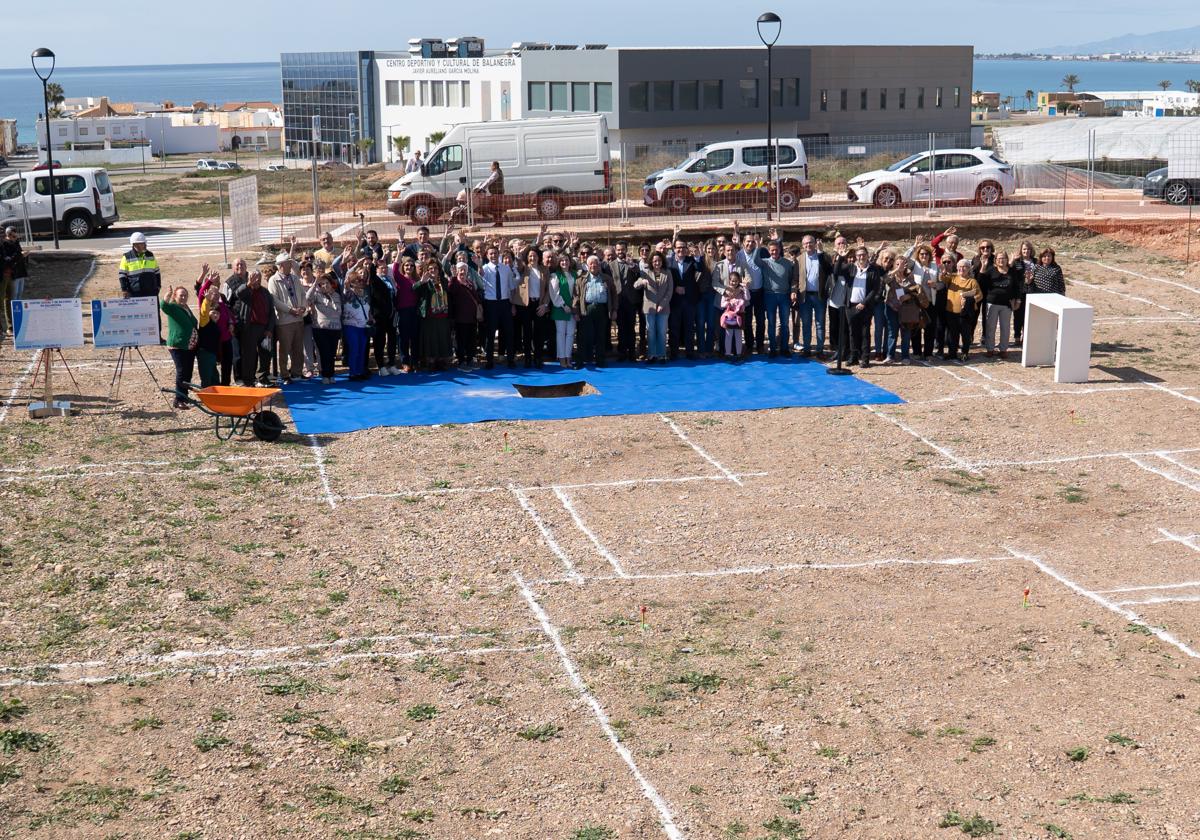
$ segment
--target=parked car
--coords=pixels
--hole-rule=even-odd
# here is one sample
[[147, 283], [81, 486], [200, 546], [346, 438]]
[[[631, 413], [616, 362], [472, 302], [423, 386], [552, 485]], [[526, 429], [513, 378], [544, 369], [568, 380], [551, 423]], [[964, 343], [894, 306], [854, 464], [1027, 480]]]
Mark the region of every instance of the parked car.
[[337, 160], [329, 160], [323, 162], [318, 165], [318, 168], [324, 170], [346, 170], [351, 168], [349, 164], [343, 161]]
[[0, 227], [21, 222], [27, 211], [32, 230], [49, 232], [51, 228], [50, 178], [53, 177], [58, 227], [61, 233], [76, 239], [86, 238], [98, 229], [104, 230], [120, 219], [108, 172], [101, 168], [56, 168], [53, 173], [31, 170], [0, 179]]
[[201, 159], [196, 161], [195, 168], [196, 170], [213, 171], [220, 169], [220, 162], [214, 159]]
[[432, 224], [443, 212], [454, 206], [459, 192], [483, 181], [488, 175], [492, 161], [500, 162], [505, 181], [504, 209], [532, 208], [545, 220], [557, 219], [567, 205], [608, 203], [612, 197], [609, 136], [606, 118], [602, 115], [581, 115], [496, 122], [466, 123], [453, 126], [417, 172], [407, 173], [389, 186], [387, 208], [394, 213], [408, 216], [414, 224]]
[[230, 161], [223, 161], [218, 163], [217, 168], [218, 170], [229, 171], [242, 171], [242, 167], [238, 163]]
[[288, 169], [284, 163], [271, 163], [266, 166], [266, 171], [274, 172], [281, 171], [285, 171]]
[[50, 169], [52, 165], [55, 168], [61, 168], [62, 164], [60, 161], [54, 160], [53, 161], [41, 163], [33, 167], [33, 171], [42, 171]]
[[676, 166], [653, 173], [646, 178], [643, 189], [645, 206], [664, 207], [671, 213], [686, 213], [694, 203], [719, 204], [776, 204], [775, 191], [770, 186], [771, 177], [778, 181], [778, 204], [781, 211], [794, 211], [801, 199], [811, 197], [806, 154], [802, 140], [781, 138], [778, 142], [778, 167], [773, 163], [768, 174], [768, 157], [770, 146], [766, 139], [711, 144], [698, 150]]
[[985, 205], [997, 205], [1014, 192], [1016, 180], [1011, 166], [997, 157], [993, 151], [976, 148], [939, 150], [911, 155], [881, 170], [870, 171], [850, 178], [847, 185], [848, 200], [891, 209], [906, 203], [927, 201], [944, 202], [972, 201]]
[[1200, 200], [1200, 177], [1168, 177], [1169, 167], [1164, 167], [1152, 171], [1145, 176], [1143, 187], [1143, 197], [1161, 199], [1171, 204], [1180, 205]]

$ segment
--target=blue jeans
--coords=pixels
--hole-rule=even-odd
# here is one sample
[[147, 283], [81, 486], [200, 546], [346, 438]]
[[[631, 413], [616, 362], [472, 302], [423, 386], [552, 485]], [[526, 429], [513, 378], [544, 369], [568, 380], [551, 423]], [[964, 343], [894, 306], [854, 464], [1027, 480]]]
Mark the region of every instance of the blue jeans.
[[[790, 293], [765, 292], [764, 301], [767, 318], [767, 334], [769, 342], [769, 349], [771, 353], [782, 352], [786, 353], [790, 352], [789, 341]], [[778, 321], [778, 336], [777, 333], [777, 319]]]
[[817, 292], [807, 292], [798, 300], [798, 309], [801, 321], [803, 340], [803, 350], [807, 353], [813, 350], [811, 340], [812, 328], [814, 320], [816, 324], [816, 353], [824, 351], [826, 307], [820, 300]]
[[[900, 329], [900, 321], [898, 311], [885, 304], [886, 335], [885, 358], [891, 358], [895, 355], [898, 336]], [[907, 359], [909, 352], [909, 337], [906, 330], [904, 337], [903, 354]]]
[[647, 357], [653, 359], [666, 359], [666, 336], [669, 313], [653, 313], [645, 315], [647, 324], [648, 342]]
[[344, 326], [343, 335], [347, 348], [349, 375], [354, 376], [361, 376], [366, 373], [367, 359], [367, 347], [368, 339], [366, 327]]
[[875, 353], [880, 354], [884, 353], [887, 328], [887, 317], [885, 313], [888, 308], [885, 302], [880, 302], [875, 305], [873, 312], [873, 319], [874, 339], [873, 344]]

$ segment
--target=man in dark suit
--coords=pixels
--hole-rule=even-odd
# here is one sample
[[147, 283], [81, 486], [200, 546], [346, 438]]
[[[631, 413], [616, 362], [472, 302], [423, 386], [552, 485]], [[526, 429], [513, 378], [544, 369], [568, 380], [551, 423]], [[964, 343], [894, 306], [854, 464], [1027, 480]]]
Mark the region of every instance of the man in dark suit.
[[[613, 279], [618, 296], [617, 321], [617, 344], [618, 358], [623, 361], [634, 361], [639, 345], [643, 354], [646, 340], [644, 315], [642, 314], [643, 292], [633, 286], [640, 275], [637, 263], [629, 260], [625, 243], [617, 243], [615, 247], [604, 248], [604, 262], [608, 273]], [[639, 337], [635, 341], [635, 326]]]
[[871, 255], [868, 247], [860, 245], [855, 249], [853, 263], [843, 263], [838, 272], [838, 278], [844, 282], [848, 291], [847, 303], [849, 326], [848, 344], [850, 357], [849, 364], [858, 364], [860, 359], [863, 368], [870, 367], [870, 325], [875, 304], [881, 300], [883, 281], [888, 269], [871, 262]]

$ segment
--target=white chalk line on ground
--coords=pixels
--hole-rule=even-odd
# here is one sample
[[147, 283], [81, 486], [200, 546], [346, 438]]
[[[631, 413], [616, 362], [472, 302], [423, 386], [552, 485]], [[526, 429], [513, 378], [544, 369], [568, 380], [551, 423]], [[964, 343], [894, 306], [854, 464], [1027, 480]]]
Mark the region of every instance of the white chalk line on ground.
[[1003, 380], [983, 370], [979, 366], [967, 364], [961, 361], [956, 361], [953, 363], [967, 370], [969, 370], [988, 380], [1005, 386], [1024, 395], [1029, 395], [1030, 393], [1027, 389], [1016, 383]]
[[0, 667], [0, 674], [36, 670], [73, 670], [121, 667], [131, 665], [168, 665], [191, 660], [234, 658], [257, 659], [275, 656], [311, 652], [364, 644], [386, 644], [403, 641], [422, 640], [443, 642], [458, 639], [488, 638], [501, 635], [526, 635], [538, 630], [535, 626], [491, 633], [479, 631], [453, 634], [419, 632], [391, 635], [357, 636], [332, 641], [259, 648], [239, 648], [223, 647], [204, 650], [178, 650], [160, 654], [139, 654], [108, 659], [67, 662], [39, 663]]
[[1015, 557], [1030, 563], [1042, 572], [1077, 594], [1124, 618], [1131, 623], [1143, 627], [1162, 641], [1175, 647], [1191, 658], [1200, 659], [1200, 654], [1167, 631], [1149, 624], [1137, 613], [1119, 605], [1096, 592], [1085, 588], [1067, 577], [1037, 557], [1016, 550], [1006, 545], [1005, 550]]
[[1145, 382], [1145, 384], [1154, 389], [1164, 392], [1181, 399], [1200, 404], [1200, 398], [1185, 394], [1178, 390], [1166, 386], [1160, 383], [1154, 382]]
[[[20, 374], [4, 402], [0, 407], [0, 423], [4, 422], [22, 386], [37, 364], [39, 352], [35, 351], [31, 357], [29, 362]], [[95, 272], [97, 267], [97, 260], [93, 259], [88, 270], [75, 288], [70, 297], [78, 297], [82, 288]]]
[[1094, 264], [1110, 270], [1150, 281], [1172, 286], [1200, 296], [1200, 289], [1178, 282], [1162, 278], [1154, 277], [1107, 264], [1096, 260], [1084, 257], [1075, 257], [1081, 261]]
[[314, 453], [314, 465], [318, 472], [323, 489], [325, 499], [331, 510], [335, 510], [337, 506], [335, 497], [332, 492], [326, 468], [324, 448], [314, 434], [306, 436]]
[[950, 377], [963, 384], [973, 388], [983, 388], [987, 393], [954, 396], [942, 398], [938, 401], [949, 401], [955, 399], [984, 398], [990, 396], [1006, 396], [1015, 393], [995, 388], [991, 383], [970, 378], [957, 373], [944, 364], [936, 365], [924, 360], [918, 360], [918, 364], [932, 370], [938, 371]]
[[1070, 285], [1080, 285], [1084, 287], [1100, 291], [1148, 305], [1179, 316], [1193, 320], [1199, 318], [1196, 314], [1170, 308], [1147, 299], [1076, 279], [1070, 281]]
[[149, 467], [162, 466], [171, 466], [182, 467], [207, 463], [264, 462], [290, 462], [299, 467], [307, 466], [309, 462], [296, 459], [290, 456], [250, 455], [234, 455], [232, 456], [199, 456], [195, 458], [176, 460], [155, 460], [96, 462], [87, 461], [73, 464], [39, 467], [0, 467], [0, 473], [18, 473], [27, 474], [61, 472], [73, 470], [110, 470], [117, 468], [145, 466]]
[[1098, 386], [1075, 389], [1058, 389], [1028, 390], [1023, 392], [992, 390], [987, 393], [965, 394], [922, 400], [905, 401], [906, 406], [916, 406], [995, 398], [1090, 395], [1114, 392], [1143, 391], [1152, 390], [1148, 385], [1115, 385], [1110, 387]]
[[670, 808], [652, 784], [641, 771], [632, 754], [622, 743], [611, 723], [609, 716], [597, 698], [592, 694], [570, 656], [558, 630], [526, 582], [518, 572], [514, 571], [514, 576], [525, 600], [557, 654], [561, 664], [572, 685], [581, 698], [590, 708], [610, 744], [627, 766], [640, 787], [644, 797], [653, 805], [658, 814], [660, 824], [669, 840], [683, 840], [684, 835], [678, 827]]
[[991, 460], [975, 461], [971, 464], [978, 469], [987, 469], [1003, 467], [1014, 467], [1062, 464], [1093, 460], [1156, 456], [1185, 453], [1200, 452], [1200, 448], [1181, 448], [1134, 451], [1120, 451], [1024, 460]]
[[884, 413], [869, 405], [862, 405], [863, 408], [881, 418], [895, 425], [941, 455], [954, 464], [956, 468], [963, 470], [969, 473], [978, 475], [979, 471], [968, 462], [947, 449], [932, 442], [895, 417]]
[[[184, 475], [203, 475], [226, 474], [240, 472], [256, 472], [262, 470], [287, 470], [294, 465], [278, 465], [203, 467], [188, 468], [176, 470], [134, 470], [128, 469], [97, 472], [73, 472], [28, 474], [0, 477], [0, 484], [44, 482], [126, 476], [141, 476], [166, 477]], [[299, 470], [304, 468], [305, 464], [295, 464], [294, 468]]]
[[1096, 590], [1101, 594], [1124, 594], [1136, 592], [1178, 589], [1186, 589], [1196, 587], [1200, 587], [1200, 581], [1186, 581], [1178, 583], [1119, 587], [1111, 589], [1101, 590]]
[[1169, 473], [1164, 469], [1160, 469], [1146, 462], [1137, 456], [1126, 456], [1128, 460], [1144, 470], [1155, 474], [1195, 492], [1200, 492], [1200, 485], [1192, 482], [1183, 477]]
[[1126, 600], [1114, 602], [1119, 606], [1150, 605], [1169, 603], [1196, 602], [1200, 602], [1200, 595], [1193, 595], [1191, 596], [1159, 596], [1136, 600]]
[[577, 527], [592, 543], [598, 552], [612, 567], [618, 576], [623, 578], [628, 576], [618, 559], [607, 549], [593, 532], [589, 529], [576, 509], [569, 495], [563, 490], [556, 487], [554, 493]]
[[[591, 489], [638, 486], [643, 485], [722, 481], [730, 480], [722, 475], [698, 475], [692, 476], [661, 478], [654, 477], [593, 482], [552, 484], [548, 485], [464, 487], [460, 488], [433, 488], [396, 491], [383, 493], [370, 493], [336, 497], [343, 501], [354, 501], [377, 498], [402, 498], [428, 496], [478, 493], [482, 494], [499, 493], [510, 493], [516, 490], [527, 493], [542, 491]], [[763, 477], [770, 473], [760, 471], [737, 474], [740, 479], [751, 477]]]
[[1176, 324], [1200, 324], [1200, 316], [1194, 317], [1143, 316], [1113, 316], [1093, 319], [1093, 325], [1112, 325], [1153, 323]]
[[1159, 532], [1164, 535], [1166, 540], [1179, 543], [1197, 552], [1200, 552], [1200, 534], [1184, 535], [1178, 535], [1160, 527]]
[[1184, 463], [1161, 452], [1156, 452], [1156, 456], [1187, 472], [1200, 476], [1200, 470]]
[[[799, 571], [828, 571], [877, 568], [892, 566], [959, 566], [1012, 560], [1007, 556], [982, 558], [952, 558], [929, 560], [916, 560], [897, 558], [845, 563], [802, 563], [752, 566], [692, 571], [675, 571], [656, 573], [634, 573], [621, 576], [611, 575], [583, 576], [582, 583], [589, 583], [623, 581], [661, 580], [717, 578], [735, 576], [752, 576]], [[548, 578], [529, 581], [534, 585], [554, 585], [579, 582], [568, 578]]]
[[554, 538], [548, 526], [540, 516], [525, 492], [514, 487], [512, 492], [527, 515], [531, 518], [546, 542], [547, 546], [551, 551], [562, 563], [568, 574], [568, 578], [574, 582], [580, 582], [584, 579], [578, 572], [566, 553]]
[[258, 673], [286, 669], [325, 668], [360, 660], [382, 659], [401, 660], [417, 659], [426, 656], [469, 656], [476, 655], [524, 653], [547, 649], [549, 645], [541, 644], [517, 647], [505, 647], [495, 646], [470, 649], [434, 648], [403, 652], [368, 652], [343, 654], [323, 660], [273, 661], [246, 665], [166, 668], [131, 674], [110, 674], [51, 681], [37, 680], [13, 680], [0, 683], [0, 688], [100, 684], [126, 680], [141, 680], [180, 675], [197, 676], [228, 676], [248, 673]]
[[688, 437], [684, 432], [669, 416], [659, 414], [660, 419], [684, 442], [714, 467], [727, 479], [740, 486], [742, 485], [741, 479]]

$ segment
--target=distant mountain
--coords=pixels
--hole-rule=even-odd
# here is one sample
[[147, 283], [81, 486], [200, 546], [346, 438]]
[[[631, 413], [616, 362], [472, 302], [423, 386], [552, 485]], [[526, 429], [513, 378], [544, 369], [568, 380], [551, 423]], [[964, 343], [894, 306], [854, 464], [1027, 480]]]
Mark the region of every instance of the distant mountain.
[[1034, 52], [1044, 54], [1097, 54], [1118, 52], [1125, 53], [1134, 53], [1200, 51], [1200, 25], [1188, 28], [1177, 29], [1139, 35], [1128, 34], [1104, 40], [1074, 45], [1061, 45], [1034, 50]]

